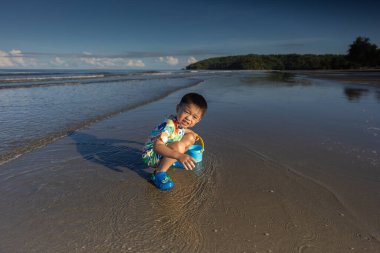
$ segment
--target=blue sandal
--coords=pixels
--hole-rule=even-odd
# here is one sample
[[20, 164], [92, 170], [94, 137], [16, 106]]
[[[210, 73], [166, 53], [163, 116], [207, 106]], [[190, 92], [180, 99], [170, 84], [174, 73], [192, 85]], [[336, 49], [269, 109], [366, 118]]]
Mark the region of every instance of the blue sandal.
[[170, 189], [174, 187], [174, 183], [170, 177], [166, 172], [156, 172], [156, 171], [152, 173], [151, 179], [155, 186], [160, 189], [162, 190], [166, 190]]

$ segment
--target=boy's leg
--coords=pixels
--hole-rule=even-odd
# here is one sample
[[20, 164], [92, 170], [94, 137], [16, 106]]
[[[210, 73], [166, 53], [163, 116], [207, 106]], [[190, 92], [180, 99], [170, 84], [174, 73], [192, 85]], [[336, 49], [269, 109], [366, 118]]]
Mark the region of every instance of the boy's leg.
[[[189, 133], [190, 134], [185, 134], [183, 138], [179, 141], [171, 143], [167, 145], [170, 148], [183, 154], [184, 153], [195, 143], [195, 137], [193, 134]], [[167, 157], [163, 157], [160, 162], [159, 167], [158, 165], [157, 171], [161, 172], [165, 172], [170, 168], [172, 164], [176, 162], [176, 159], [169, 158]]]

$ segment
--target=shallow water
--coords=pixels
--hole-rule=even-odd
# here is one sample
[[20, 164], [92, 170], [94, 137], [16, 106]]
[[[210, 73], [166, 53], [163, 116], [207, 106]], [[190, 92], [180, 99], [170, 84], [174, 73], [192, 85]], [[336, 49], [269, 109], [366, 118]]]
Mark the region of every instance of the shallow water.
[[[234, 77], [208, 81], [207, 89], [211, 89], [210, 98], [216, 100], [204, 120], [205, 128], [212, 128], [214, 133], [210, 135], [213, 141], [220, 143], [219, 138], [225, 137], [231, 149], [225, 153], [224, 157], [229, 153], [247, 153], [260, 160], [281, 171], [291, 171], [310, 181], [310, 185], [316, 184], [328, 192], [358, 220], [379, 240], [380, 236], [378, 214], [380, 199], [380, 112], [379, 87], [350, 84], [333, 81], [284, 76], [260, 74], [260, 76], [242, 77], [239, 82]], [[230, 173], [240, 173], [244, 175], [247, 169], [257, 170], [255, 164], [249, 165], [248, 159], [242, 163], [249, 168], [242, 168], [237, 164]], [[249, 184], [253, 179], [243, 176], [238, 179], [240, 184]], [[216, 89], [222, 82], [224, 89]], [[226, 193], [232, 189], [227, 186]], [[246, 201], [241, 196], [240, 201]]]
[[[207, 75], [204, 83], [175, 92], [161, 100], [112, 117], [75, 132], [70, 136], [0, 166], [0, 208], [3, 214], [0, 219], [0, 251], [13, 252], [23, 251], [40, 252], [53, 249], [57, 252], [153, 252], [352, 252], [376, 252], [380, 249], [378, 212], [380, 200], [379, 133], [380, 125], [379, 112], [378, 87], [348, 84], [338, 82], [259, 72], [232, 72], [219, 75]], [[204, 161], [197, 174], [179, 169], [170, 172], [176, 187], [170, 192], [159, 192], [148, 180], [149, 174], [140, 158], [140, 150], [150, 131], [167, 114], [174, 113], [179, 97], [190, 91], [200, 92], [208, 100], [209, 110], [195, 130], [205, 141]], [[356, 89], [366, 89], [358, 95]], [[346, 89], [355, 90], [354, 95]]]
[[120, 71], [108, 72], [100, 71], [96, 72], [80, 71], [57, 71], [53, 72], [45, 70], [26, 71], [8, 71], [2, 70], [0, 76], [0, 162], [24, 153], [34, 148], [48, 143], [67, 134], [67, 133], [104, 118], [129, 109], [161, 98], [176, 90], [196, 84], [202, 79], [193, 79], [187, 72], [124, 72]]

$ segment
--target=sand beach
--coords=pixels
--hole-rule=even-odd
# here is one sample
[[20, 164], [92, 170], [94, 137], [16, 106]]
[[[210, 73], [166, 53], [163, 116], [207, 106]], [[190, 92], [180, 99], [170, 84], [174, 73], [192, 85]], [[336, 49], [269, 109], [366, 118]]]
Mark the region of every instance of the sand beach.
[[[380, 148], [379, 87], [353, 83], [347, 84], [333, 79], [319, 79], [312, 76], [272, 78], [272, 74], [264, 72], [233, 72], [208, 77], [198, 85], [177, 90], [159, 100], [138, 107], [90, 125], [54, 142], [25, 154], [0, 166], [0, 252], [8, 253], [31, 252], [262, 252], [380, 252]], [[176, 186], [170, 191], [159, 191], [149, 181], [150, 170], [141, 162], [140, 151], [151, 130], [165, 115], [173, 113], [180, 97], [189, 92], [197, 92], [205, 96], [209, 104], [209, 110], [195, 130], [205, 141], [204, 161], [192, 172], [176, 169], [169, 172]], [[368, 91], [353, 100], [345, 93], [346, 89], [364, 88]]]

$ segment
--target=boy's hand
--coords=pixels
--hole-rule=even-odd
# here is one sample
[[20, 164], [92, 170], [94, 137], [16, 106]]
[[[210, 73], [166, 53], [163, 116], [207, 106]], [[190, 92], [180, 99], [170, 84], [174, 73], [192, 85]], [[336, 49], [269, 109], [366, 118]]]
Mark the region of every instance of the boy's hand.
[[195, 169], [195, 161], [196, 163], [195, 159], [190, 156], [186, 154], [182, 154], [179, 158], [178, 160], [180, 161], [186, 170], [193, 170], [194, 167]]

